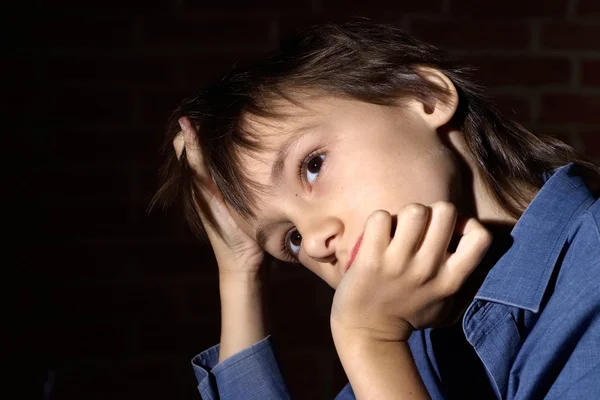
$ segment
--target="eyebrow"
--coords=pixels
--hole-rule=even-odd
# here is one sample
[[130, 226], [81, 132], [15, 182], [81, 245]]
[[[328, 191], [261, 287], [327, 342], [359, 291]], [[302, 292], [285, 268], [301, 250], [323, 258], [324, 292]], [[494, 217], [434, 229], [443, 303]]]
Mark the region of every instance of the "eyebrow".
[[291, 137], [284, 142], [277, 151], [275, 161], [272, 166], [271, 171], [270, 180], [273, 186], [277, 187], [280, 183], [285, 167], [285, 163], [291, 151], [307, 133], [317, 127], [317, 125], [307, 125], [309, 126], [304, 126], [294, 131]]
[[[281, 145], [277, 151], [275, 159], [271, 169], [270, 180], [273, 187], [279, 186], [285, 169], [285, 164], [292, 150], [307, 133], [315, 129], [318, 125], [314, 124], [301, 127], [294, 131], [290, 138], [289, 138]], [[259, 224], [256, 231], [256, 241], [260, 248], [266, 251], [267, 233], [271, 226], [276, 223], [273, 222]]]

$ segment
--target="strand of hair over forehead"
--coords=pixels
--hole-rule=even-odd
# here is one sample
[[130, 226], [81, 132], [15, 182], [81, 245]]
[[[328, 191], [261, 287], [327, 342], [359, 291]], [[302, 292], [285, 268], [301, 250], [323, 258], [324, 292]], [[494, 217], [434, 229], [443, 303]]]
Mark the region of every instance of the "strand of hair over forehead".
[[[283, 43], [280, 49], [274, 52], [263, 61], [246, 68], [232, 68], [224, 78], [203, 93], [205, 111], [198, 113], [199, 104], [193, 104], [182, 112], [200, 118], [206, 144], [209, 164], [214, 178], [229, 203], [244, 216], [253, 216], [252, 208], [256, 206], [254, 193], [264, 193], [268, 189], [249, 178], [249, 173], [241, 166], [233, 147], [256, 151], [262, 150], [260, 139], [244, 126], [243, 115], [253, 114], [260, 117], [275, 118], [282, 116], [282, 112], [274, 107], [275, 100], [282, 99], [298, 106], [304, 106], [293, 94], [313, 90], [329, 94], [352, 97], [375, 104], [389, 105], [397, 101], [402, 93], [417, 96], [422, 99], [444, 95], [438, 88], [426, 84], [407, 61], [417, 60], [419, 56], [427, 56], [435, 63], [443, 58], [430, 56], [438, 50], [432, 46], [426, 46], [428, 53], [417, 51], [423, 44], [390, 26], [374, 25], [361, 21], [342, 25], [328, 24], [314, 29], [302, 30]], [[408, 52], [389, 57], [393, 52], [385, 52], [383, 57], [376, 57], [369, 45], [373, 46], [377, 43], [396, 47], [399, 41], [408, 46], [418, 55], [411, 56]], [[373, 37], [368, 40], [363, 39], [365, 33]], [[458, 69], [454, 72], [458, 75], [462, 72]]]
[[253, 193], [261, 190], [239, 163], [233, 148], [257, 150], [262, 144], [243, 121], [249, 115], [270, 118], [282, 117], [282, 111], [275, 106], [280, 99], [303, 107], [298, 94], [310, 92], [349, 97], [375, 104], [390, 105], [407, 96], [414, 96], [422, 101], [444, 97], [444, 91], [419, 76], [418, 66], [434, 67], [447, 75], [456, 87], [459, 97], [459, 107], [452, 121], [466, 133], [467, 143], [483, 176], [491, 186], [494, 194], [513, 215], [517, 215], [520, 208], [511, 206], [511, 199], [519, 199], [520, 193], [512, 187], [514, 179], [537, 183], [537, 173], [563, 163], [569, 146], [547, 139], [541, 140], [518, 124], [502, 116], [488, 100], [481, 87], [469, 78], [473, 69], [464, 65], [451, 54], [411, 37], [393, 26], [375, 24], [363, 19], [340, 24], [326, 24], [299, 30], [264, 60], [248, 67], [238, 66], [231, 69], [225, 77], [179, 110], [179, 115], [188, 115], [201, 127], [203, 143], [208, 151], [207, 159], [211, 173], [227, 201], [243, 216], [253, 216], [252, 209], [255, 205]]

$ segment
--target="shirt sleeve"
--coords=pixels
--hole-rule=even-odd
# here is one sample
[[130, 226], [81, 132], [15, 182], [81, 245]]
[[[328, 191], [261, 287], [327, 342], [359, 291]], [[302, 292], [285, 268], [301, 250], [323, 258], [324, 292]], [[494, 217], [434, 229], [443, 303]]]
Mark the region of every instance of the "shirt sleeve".
[[203, 400], [262, 400], [266, 399], [281, 400], [291, 399], [274, 352], [271, 335], [249, 347], [218, 363], [220, 345], [218, 344], [202, 352], [192, 359], [192, 365], [198, 384], [198, 389]]

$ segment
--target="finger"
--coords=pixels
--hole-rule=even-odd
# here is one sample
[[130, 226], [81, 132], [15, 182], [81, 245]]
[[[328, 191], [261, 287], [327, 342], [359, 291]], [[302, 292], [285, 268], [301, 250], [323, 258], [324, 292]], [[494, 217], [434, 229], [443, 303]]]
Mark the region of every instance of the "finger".
[[194, 172], [195, 181], [199, 184], [202, 190], [214, 195], [219, 192], [210, 173], [206, 159], [204, 156], [201, 146], [199, 144], [198, 134], [196, 129], [187, 117], [183, 117], [179, 119], [179, 123], [182, 129], [182, 137], [185, 144], [184, 147], [186, 151], [186, 160], [188, 164]]
[[457, 208], [450, 202], [439, 201], [430, 205], [431, 212], [429, 225], [424, 237], [419, 251], [426, 255], [428, 259], [433, 260], [439, 265], [438, 261], [446, 259], [447, 250], [453, 235], [457, 219]]
[[398, 216], [398, 221], [392, 245], [398, 253], [397, 257], [401, 257], [404, 260], [408, 260], [416, 253], [420, 246], [424, 235], [426, 231], [430, 217], [430, 208], [424, 205], [417, 203], [410, 203], [403, 207]]
[[187, 162], [197, 173], [202, 169], [207, 170], [202, 153], [202, 150], [199, 144], [198, 135], [196, 129], [187, 117], [181, 117], [178, 121], [182, 131], [182, 137], [185, 144]]
[[175, 137], [173, 141], [173, 146], [175, 150], [177, 159], [179, 160], [180, 159], [184, 149], [185, 145], [185, 143], [182, 130]]
[[209, 171], [208, 165], [199, 142], [197, 131], [195, 127], [187, 117], [181, 117], [178, 121], [182, 131], [176, 137], [174, 143], [177, 152], [183, 143], [183, 148], [181, 152], [185, 151], [186, 162], [193, 172], [193, 193], [195, 193], [195, 205], [198, 209], [199, 214], [202, 220], [213, 214], [222, 213], [224, 204], [222, 196]]
[[459, 217], [456, 226], [455, 232], [461, 236], [456, 252], [450, 254], [444, 266], [444, 276], [443, 280], [447, 282], [447, 286], [451, 292], [455, 293], [477, 267], [487, 252], [493, 240], [493, 235], [475, 218], [466, 216], [464, 217]]
[[373, 259], [373, 257], [380, 258], [383, 253], [387, 250], [391, 239], [392, 218], [389, 212], [385, 210], [375, 210], [368, 218], [366, 224], [360, 249], [363, 257], [368, 257], [368, 259]]

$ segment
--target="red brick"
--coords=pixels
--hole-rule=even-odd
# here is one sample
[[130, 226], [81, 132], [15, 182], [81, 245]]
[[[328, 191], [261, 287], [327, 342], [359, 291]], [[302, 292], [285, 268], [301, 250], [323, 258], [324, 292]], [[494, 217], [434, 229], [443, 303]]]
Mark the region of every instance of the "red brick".
[[86, 11], [110, 11], [122, 14], [127, 11], [134, 11], [138, 14], [152, 12], [163, 12], [173, 7], [174, 3], [168, 0], [88, 0], [84, 2], [76, 0], [46, 0], [43, 5], [49, 10], [56, 10], [58, 11], [67, 9], [71, 12], [87, 10]]
[[470, 15], [500, 17], [565, 17], [567, 9], [567, 0], [532, 0], [528, 1], [516, 0], [489, 0], [484, 2], [477, 0], [450, 0], [450, 12], [454, 15]]
[[183, 72], [183, 80], [182, 87], [199, 88], [209, 83], [219, 80], [237, 64], [246, 64], [256, 60], [256, 56], [242, 54], [238, 57], [231, 56], [227, 57], [219, 57], [219, 56], [207, 58], [190, 57], [180, 62]]
[[568, 83], [570, 79], [571, 69], [569, 60], [561, 58], [551, 57], [535, 57], [517, 56], [495, 57], [468, 57], [467, 61], [478, 69], [474, 77], [485, 85], [490, 86], [534, 86], [552, 84]]
[[61, 359], [74, 360], [81, 360], [113, 358], [122, 358], [134, 353], [134, 332], [131, 324], [123, 323], [113, 323], [110, 321], [93, 321], [85, 322], [73, 320], [62, 323], [57, 323], [53, 324], [53, 329], [49, 329], [53, 347], [52, 351], [60, 355]]
[[[278, 39], [279, 40], [286, 38], [295, 32], [299, 29], [308, 27], [316, 24], [320, 24], [330, 22], [335, 22], [335, 18], [331, 18], [331, 13], [325, 14], [319, 13], [321, 14], [311, 14], [289, 15], [282, 15], [277, 19]], [[345, 17], [337, 17], [342, 19]]]
[[[112, 174], [108, 170], [131, 162], [135, 160], [146, 160], [155, 158], [162, 143], [163, 133], [157, 128], [156, 132], [140, 129], [133, 129], [99, 130], [91, 126], [84, 125], [78, 128], [66, 124], [64, 128], [57, 126], [53, 129], [50, 146], [51, 151], [56, 160], [55, 165], [66, 165], [71, 169], [74, 162], [83, 164], [98, 163], [98, 168], [106, 169], [105, 174]], [[60, 171], [61, 175], [65, 172], [67, 177], [77, 173], [80, 179], [85, 171]], [[127, 176], [120, 170], [118, 179], [122, 179]], [[103, 187], [97, 184], [95, 192], [98, 193]], [[86, 185], [86, 181], [78, 181], [77, 183]], [[113, 176], [117, 172], [112, 172]]]
[[288, 0], [284, 2], [277, 0], [256, 0], [252, 1], [242, 0], [212, 1], [204, 1], [200, 2], [192, 0], [184, 0], [184, 7], [191, 10], [198, 11], [206, 11], [221, 10], [230, 12], [234, 11], [241, 12], [278, 11], [289, 12], [310, 11], [312, 3], [311, 0]]
[[383, 16], [391, 14], [401, 14], [411, 12], [440, 12], [442, 8], [442, 0], [425, 0], [421, 1], [403, 0], [373, 0], [368, 2], [339, 0], [323, 0], [322, 8], [324, 12], [349, 13], [362, 16], [376, 14]]
[[124, 123], [130, 121], [133, 110], [133, 101], [131, 92], [116, 90], [107, 90], [86, 88], [64, 87], [57, 85], [45, 88], [40, 101], [41, 113], [52, 121], [67, 122], [73, 124], [78, 122], [87, 124], [117, 122]]
[[140, 115], [139, 113], [140, 122], [146, 125], [153, 125], [157, 127], [157, 130], [163, 131], [170, 116], [180, 102], [189, 96], [194, 94], [194, 91], [164, 91], [142, 92], [139, 99], [140, 109]]
[[581, 79], [581, 83], [584, 85], [600, 85], [600, 60], [585, 60], [582, 62]]
[[89, 284], [79, 283], [63, 284], [55, 288], [55, 292], [52, 296], [58, 320], [84, 321], [104, 321], [111, 323], [161, 321], [167, 323], [176, 319], [175, 301], [169, 288], [166, 284], [152, 284], [148, 283], [143, 286], [141, 282], [136, 285], [116, 284], [112, 285]]
[[167, 46], [171, 49], [181, 47], [190, 47], [207, 49], [216, 53], [225, 51], [229, 54], [236, 51], [243, 53], [251, 53], [271, 47], [271, 40], [270, 27], [267, 20], [255, 18], [251, 19], [232, 18], [226, 19], [211, 19], [197, 20], [184, 18], [176, 20], [163, 18], [159, 19], [143, 19], [142, 30], [143, 43], [152, 46]]
[[[196, 282], [184, 283], [177, 288], [177, 293], [181, 302], [181, 310], [183, 320], [190, 321], [203, 321], [218, 324], [220, 313], [220, 303], [219, 284], [216, 264], [207, 266], [205, 261], [198, 258], [197, 265], [199, 271], [206, 270], [209, 266], [214, 272], [211, 279], [207, 272], [202, 276], [206, 277], [200, 282]], [[188, 262], [193, 262], [194, 259], [188, 259]]]
[[448, 21], [440, 21], [414, 20], [410, 26], [410, 32], [423, 40], [439, 46], [457, 49], [523, 49], [528, 47], [531, 39], [531, 30], [530, 25], [521, 22], [468, 20]]
[[131, 44], [133, 28], [131, 19], [114, 17], [108, 18], [76, 17], [61, 17], [53, 16], [52, 18], [48, 18], [41, 20], [40, 24], [32, 27], [33, 31], [37, 33], [51, 48], [54, 47], [62, 48], [67, 47], [80, 47], [86, 50], [99, 47], [122, 47]]
[[[160, 182], [160, 171], [158, 171], [158, 162], [156, 163], [150, 166], [150, 167], [139, 172], [136, 178], [136, 186], [139, 187], [145, 203], [149, 205], [149, 203], [156, 192], [159, 186]], [[182, 212], [177, 205], [171, 206], [172, 211], [176, 214], [182, 214]], [[152, 212], [162, 213], [162, 209], [158, 208]]]
[[186, 354], [189, 359], [202, 350], [206, 349], [220, 342], [220, 324], [218, 320], [218, 310], [211, 310], [217, 318], [215, 323], [213, 316], [208, 320], [200, 320], [195, 323], [181, 323], [165, 324], [160, 321], [149, 322], [135, 326], [135, 352], [141, 355], [156, 354]]
[[[190, 243], [186, 242], [176, 242], [172, 241], [162, 244], [155, 244], [151, 246], [143, 243], [139, 245], [131, 246], [131, 250], [136, 263], [136, 269], [141, 274], [145, 276], [169, 276], [174, 277], [180, 274], [211, 277], [210, 283], [215, 283], [218, 267], [214, 257], [212, 249], [207, 245], [203, 245], [199, 241]], [[208, 289], [212, 292], [215, 289], [210, 285]], [[192, 312], [198, 312], [194, 308]]]
[[166, 239], [176, 237], [181, 237], [183, 229], [187, 226], [183, 218], [181, 211], [177, 209], [172, 209], [165, 212], [158, 210], [149, 214], [146, 213], [147, 204], [142, 204], [134, 208], [135, 214], [135, 219], [130, 226], [132, 235], [137, 239], [148, 240]]
[[[128, 171], [118, 168], [102, 166], [96, 167], [79, 167], [72, 164], [62, 167], [55, 166], [53, 171], [54, 179], [40, 183], [40, 188], [51, 194], [49, 201], [53, 204], [65, 204], [76, 208], [82, 205], [96, 206], [108, 202], [119, 204], [127, 203], [130, 197], [131, 180]], [[88, 148], [88, 142], [81, 140], [80, 145], [83, 149]]]
[[600, 95], [571, 94], [551, 93], [542, 96], [541, 107], [542, 112], [540, 118], [541, 122], [560, 123], [600, 123], [600, 113], [597, 112], [600, 108]]
[[540, 41], [543, 48], [550, 49], [588, 50], [596, 50], [600, 49], [600, 42], [597, 37], [600, 37], [600, 24], [569, 23], [565, 22], [548, 22], [542, 26], [541, 38]]
[[171, 215], [157, 212], [146, 215], [146, 205], [131, 205], [106, 202], [99, 202], [95, 204], [70, 204], [66, 202], [49, 205], [50, 213], [45, 217], [49, 226], [53, 226], [53, 240], [72, 240], [78, 243], [82, 242], [89, 243], [95, 241], [114, 243], [121, 243], [135, 239], [136, 241], [163, 240], [181, 235], [183, 224], [182, 218], [175, 218]]
[[528, 99], [521, 96], [513, 95], [499, 95], [493, 97], [493, 102], [503, 114], [509, 118], [522, 123], [528, 122], [531, 116], [530, 111], [530, 105]]
[[600, 157], [600, 131], [590, 132], [581, 133], [580, 136], [583, 143], [584, 150], [584, 154], [589, 157]]
[[49, 226], [53, 226], [53, 239], [59, 239], [76, 238], [80, 241], [84, 240], [97, 239], [109, 239], [116, 240], [116, 238], [131, 237], [134, 228], [129, 220], [131, 213], [130, 206], [121, 204], [106, 204], [102, 205], [94, 204], [71, 204], [65, 203], [52, 206], [51, 213], [48, 217], [48, 222]]
[[60, 260], [52, 271], [52, 277], [59, 280], [66, 279], [95, 279], [112, 280], [122, 278], [136, 272], [133, 268], [135, 261], [136, 248], [131, 245], [116, 245], [97, 243], [85, 243], [81, 244], [71, 243], [49, 246], [46, 257], [49, 259]]
[[577, 3], [577, 14], [581, 16], [596, 16], [600, 15], [600, 3], [596, 0], [579, 0]]
[[164, 85], [170, 85], [174, 84], [177, 60], [170, 58], [149, 57], [145, 58], [121, 57], [108, 57], [104, 56], [98, 57], [69, 56], [61, 58], [55, 58], [48, 60], [44, 71], [46, 80], [54, 82], [78, 82], [91, 83], [99, 85], [129, 85], [133, 84]]
[[[78, 363], [71, 362], [60, 366], [56, 372], [56, 393], [53, 393], [53, 398], [68, 400], [80, 400], [84, 392], [86, 400], [97, 400], [109, 398], [116, 400], [123, 400], [135, 398], [154, 399], [163, 399], [178, 398], [178, 394], [184, 392], [181, 388], [194, 379], [192, 370], [190, 372], [189, 360], [182, 362], [168, 361], [164, 359], [150, 359], [146, 358], [138, 361], [112, 360], [101, 363], [94, 360]], [[193, 383], [188, 395], [192, 398], [192, 394], [199, 395]]]

